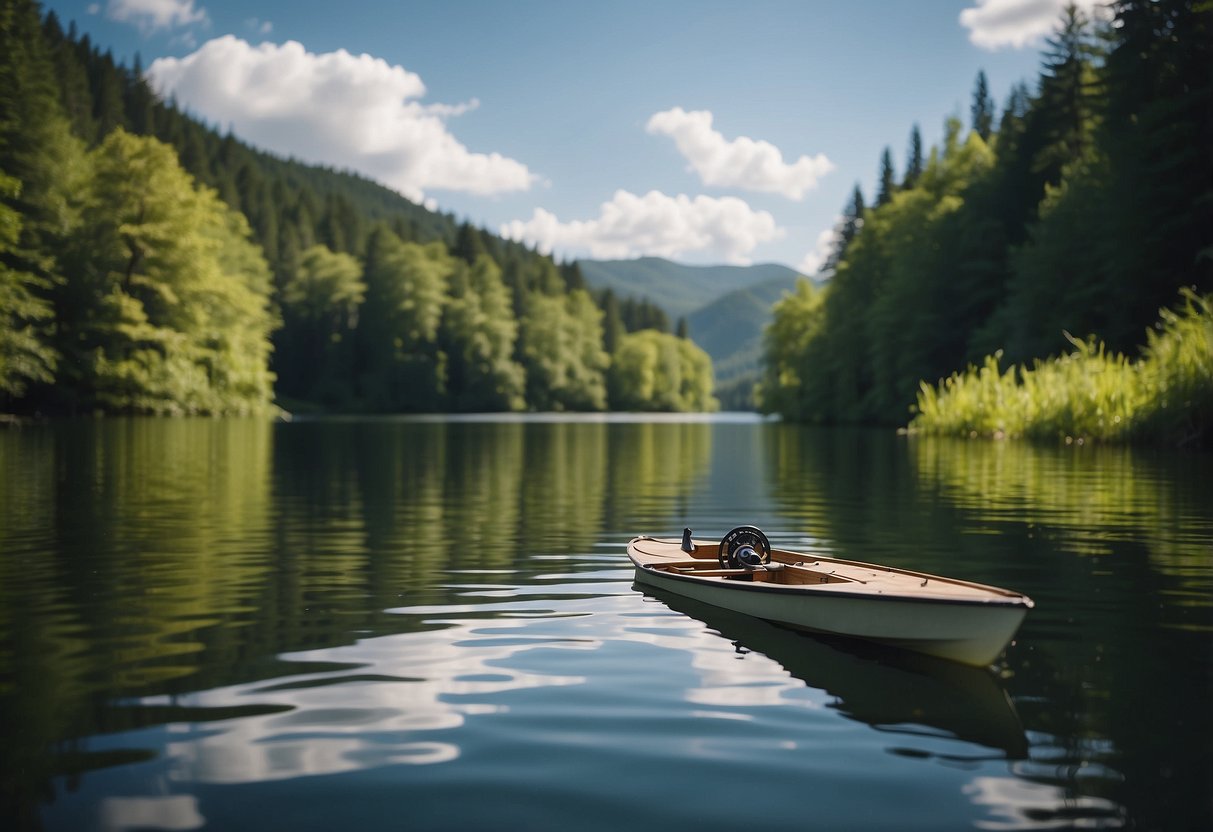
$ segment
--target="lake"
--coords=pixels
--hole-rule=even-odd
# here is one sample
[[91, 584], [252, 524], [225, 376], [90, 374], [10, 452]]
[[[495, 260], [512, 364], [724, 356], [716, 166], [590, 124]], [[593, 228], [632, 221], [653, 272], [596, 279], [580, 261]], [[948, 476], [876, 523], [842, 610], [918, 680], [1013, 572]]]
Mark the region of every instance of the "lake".
[[[883, 431], [811, 429], [727, 414], [709, 418], [454, 418], [291, 421], [111, 419], [56, 422], [0, 431], [0, 821], [6, 829], [696, 830], [1209, 829], [1213, 822], [1213, 463], [1208, 453], [907, 438]], [[1017, 589], [1037, 602], [1005, 656], [988, 672], [856, 643], [824, 640], [637, 589], [623, 547], [634, 534], [717, 536], [745, 522], [761, 526], [776, 545], [944, 574]]]

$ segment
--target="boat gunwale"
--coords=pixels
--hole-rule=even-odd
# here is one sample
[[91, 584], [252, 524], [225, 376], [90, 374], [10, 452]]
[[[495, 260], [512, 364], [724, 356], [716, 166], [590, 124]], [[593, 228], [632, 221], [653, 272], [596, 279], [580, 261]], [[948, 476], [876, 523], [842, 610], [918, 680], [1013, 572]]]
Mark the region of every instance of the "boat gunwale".
[[[931, 596], [876, 592], [858, 592], [840, 589], [821, 590], [821, 586], [837, 586], [837, 584], [813, 584], [785, 585], [757, 582], [730, 581], [722, 576], [697, 575], [692, 572], [677, 572], [660, 569], [661, 563], [640, 563], [632, 554], [634, 543], [647, 540], [673, 546], [675, 542], [644, 536], [630, 540], [627, 548], [629, 557], [635, 568], [676, 581], [687, 580], [695, 584], [719, 587], [723, 589], [793, 595], [905, 603], [918, 603], [980, 607], [1001, 607], [1031, 609], [1036, 605], [1031, 598], [999, 587], [863, 562], [816, 557], [816, 562], [835, 562], [922, 577], [938, 579], [998, 593], [994, 598], [959, 598], [935, 595]], [[774, 550], [786, 555], [807, 557], [811, 556], [785, 550]]]

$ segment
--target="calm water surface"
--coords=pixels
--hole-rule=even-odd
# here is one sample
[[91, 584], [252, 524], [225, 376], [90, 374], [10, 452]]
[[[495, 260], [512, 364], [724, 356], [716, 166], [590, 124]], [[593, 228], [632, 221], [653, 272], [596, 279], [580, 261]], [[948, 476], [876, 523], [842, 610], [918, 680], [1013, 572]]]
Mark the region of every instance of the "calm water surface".
[[[111, 420], [56, 423], [0, 432], [0, 823], [6, 829], [688, 829], [1206, 829], [1213, 825], [1213, 463], [1209, 455], [900, 438], [883, 432], [825, 431], [727, 417], [684, 421], [538, 419], [296, 422]], [[718, 535], [739, 523], [757, 523], [779, 544], [1005, 585], [1032, 595], [1037, 603], [1003, 660], [988, 672], [860, 645], [826, 641], [636, 589], [623, 546], [636, 533]]]

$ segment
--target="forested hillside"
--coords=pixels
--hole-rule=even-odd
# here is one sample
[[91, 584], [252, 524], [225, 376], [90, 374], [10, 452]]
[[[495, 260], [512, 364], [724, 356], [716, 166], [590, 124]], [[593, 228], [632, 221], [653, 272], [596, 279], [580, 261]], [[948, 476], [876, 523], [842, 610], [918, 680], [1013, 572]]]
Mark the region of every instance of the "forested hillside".
[[600, 290], [611, 289], [618, 297], [650, 301], [674, 320], [686, 317], [728, 293], [778, 279], [793, 279], [797, 272], [781, 264], [769, 263], [746, 266], [720, 265], [686, 265], [655, 257], [642, 257], [630, 260], [578, 260], [577, 264], [589, 285]]
[[[799, 275], [789, 267], [771, 263], [746, 266], [717, 265], [713, 266], [679, 264], [659, 257], [644, 257], [628, 260], [577, 260], [586, 283], [598, 291], [619, 297], [624, 313], [639, 304], [640, 309], [632, 312], [637, 319], [630, 329], [642, 324], [665, 331], [673, 318], [678, 333], [684, 333], [710, 356], [715, 373], [716, 395], [725, 410], [754, 410], [753, 389], [761, 374], [762, 333], [771, 320], [773, 303], [794, 286]], [[657, 310], [659, 318], [646, 317], [646, 309]]]
[[126, 67], [31, 0], [0, 0], [0, 412], [264, 413], [273, 407], [389, 411], [713, 408], [711, 363], [697, 347], [663, 331], [669, 326], [655, 306], [587, 290], [578, 268], [432, 211], [359, 176], [274, 157], [197, 121], [152, 93], [138, 66]]
[[[1090, 335], [1131, 358], [1139, 354], [1162, 308], [1187, 304], [1179, 290], [1188, 286], [1200, 295], [1213, 287], [1213, 9], [1193, 0], [1128, 0], [1114, 4], [1115, 22], [1099, 25], [1071, 6], [1043, 53], [1036, 88], [1018, 85], [997, 108], [982, 73], [977, 79], [967, 127], [949, 117], [943, 144], [925, 153], [917, 126], [912, 132], [905, 167], [899, 176], [886, 149], [875, 200], [868, 202], [857, 187], [847, 206], [832, 261], [836, 274], [823, 292], [805, 286], [778, 305], [767, 343], [766, 371], [760, 392], [764, 408], [803, 421], [906, 424], [922, 379], [929, 384], [995, 354], [1009, 364], [1061, 355]], [[1204, 395], [1169, 402], [1171, 408], [1201, 409], [1213, 390], [1213, 356], [1190, 346], [1192, 387]], [[1208, 303], [1188, 307], [1208, 314]]]
[[771, 322], [774, 303], [795, 289], [799, 277], [794, 274], [789, 277], [777, 277], [724, 295], [694, 311], [686, 319], [690, 336], [712, 359], [716, 377], [716, 394], [725, 410], [754, 410], [753, 389], [761, 375], [764, 332]]

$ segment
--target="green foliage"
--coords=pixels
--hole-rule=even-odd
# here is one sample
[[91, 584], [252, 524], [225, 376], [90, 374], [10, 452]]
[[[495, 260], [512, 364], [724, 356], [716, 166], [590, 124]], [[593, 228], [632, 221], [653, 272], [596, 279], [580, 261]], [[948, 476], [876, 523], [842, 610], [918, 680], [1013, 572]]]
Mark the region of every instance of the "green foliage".
[[558, 409], [603, 409], [606, 405], [605, 367], [626, 330], [669, 326], [665, 312], [652, 301], [587, 294], [581, 269], [426, 209], [365, 178], [269, 156], [196, 121], [151, 93], [138, 64], [126, 68], [49, 12], [43, 21], [33, 0], [0, 0], [0, 392], [4, 406], [19, 410], [178, 413], [223, 413], [267, 410], [275, 378], [278, 396], [302, 408], [396, 411]]
[[815, 290], [807, 280], [799, 279], [793, 292], [785, 295], [774, 307], [773, 320], [764, 333], [764, 375], [754, 392], [754, 397], [760, 410], [765, 413], [782, 413], [789, 419], [804, 420], [813, 404], [803, 396], [804, 382], [801, 373], [807, 370], [811, 371], [812, 347], [819, 337], [824, 321], [824, 290]]
[[964, 345], [949, 340], [948, 320], [963, 304], [964, 273], [954, 254], [984, 236], [968, 227], [963, 194], [991, 168], [991, 149], [973, 132], [962, 143], [958, 121], [950, 119], [943, 152], [933, 151], [915, 187], [897, 191], [885, 205], [867, 210], [832, 279], [830, 292], [821, 300], [804, 290], [777, 307], [767, 346], [768, 371], [760, 388], [760, 406], [791, 418], [812, 421], [884, 421], [911, 400], [918, 378], [943, 375]]
[[882, 153], [876, 200], [876, 208], [887, 204], [892, 198], [897, 189], [896, 178], [890, 148], [886, 147]]
[[52, 342], [54, 323], [49, 298], [51, 288], [64, 280], [55, 258], [78, 219], [73, 197], [81, 188], [84, 174], [82, 146], [71, 134], [58, 100], [52, 61], [40, 34], [37, 5], [29, 0], [0, 0], [0, 227], [0, 360], [0, 393], [6, 406], [53, 380], [59, 351]]
[[360, 263], [349, 254], [333, 251], [322, 244], [316, 244], [301, 253], [297, 270], [283, 288], [281, 295], [284, 324], [280, 342], [288, 357], [279, 361], [280, 389], [284, 395], [318, 401], [334, 407], [353, 396], [352, 378], [353, 358], [352, 337], [358, 324], [360, 310], [366, 291]]
[[[758, 264], [747, 267], [724, 265], [705, 266], [679, 264], [655, 256], [625, 261], [580, 260], [578, 264], [585, 281], [599, 291], [611, 290], [622, 304], [640, 301], [635, 309], [636, 319], [624, 314], [628, 332], [651, 328], [671, 331], [670, 320], [690, 315], [703, 307], [706, 301], [736, 290], [760, 284], [778, 278], [795, 278], [796, 271], [780, 264]], [[649, 301], [647, 310], [643, 300]]]
[[2, 199], [22, 216], [20, 244], [21, 252], [36, 273], [42, 273], [49, 265], [39, 254], [56, 246], [73, 219], [69, 203], [76, 186], [81, 153], [58, 102], [53, 65], [41, 35], [36, 4], [27, 0], [0, 0], [0, 170], [20, 183], [20, 189], [7, 188]]
[[903, 181], [903, 187], [912, 188], [917, 182], [922, 173], [924, 164], [923, 147], [920, 129], [916, 123], [912, 130], [907, 156], [907, 163], [905, 175]]
[[283, 303], [293, 316], [333, 333], [354, 328], [358, 310], [364, 298], [366, 286], [361, 279], [361, 268], [357, 260], [349, 255], [332, 251], [325, 246], [317, 244], [302, 253], [298, 272], [285, 286], [282, 295]]
[[[857, 233], [837, 246], [831, 288], [819, 317], [789, 303], [780, 309], [767, 349], [768, 370], [760, 390], [764, 406], [795, 420], [884, 423], [896, 421], [913, 399], [920, 379], [942, 379], [969, 362], [980, 363], [973, 375], [995, 390], [1002, 375], [981, 357], [997, 353], [1015, 364], [1042, 360], [1064, 349], [1063, 331], [1100, 332], [1107, 348], [1085, 347], [1082, 360], [1067, 357], [1065, 367], [1098, 368], [1108, 380], [1151, 355], [1138, 336], [1180, 287], [1192, 286], [1198, 294], [1213, 290], [1213, 156], [1204, 151], [1213, 144], [1213, 75], [1213, 13], [1188, 0], [1126, 1], [1116, 5], [1117, 24], [1099, 33], [1078, 9], [1069, 7], [1045, 53], [1037, 95], [1021, 84], [1011, 91], [995, 132], [993, 104], [980, 74], [973, 101], [973, 129], [966, 138], [955, 119], [949, 121], [943, 146], [932, 150], [924, 166], [910, 161], [901, 190], [890, 188], [883, 163], [881, 197], [864, 213]], [[1161, 440], [1183, 432], [1142, 416], [1137, 407], [1133, 430], [1095, 432], [1099, 435], [1139, 438], [1153, 428]], [[967, 416], [979, 433], [1024, 431]], [[1073, 383], [1080, 401], [1084, 375], [1078, 371], [1040, 377]], [[1038, 391], [1049, 400], [1067, 398], [1047, 384]], [[1109, 400], [1094, 408], [1112, 414], [1119, 405]], [[1085, 428], [1090, 419], [1075, 411], [1072, 421]], [[1068, 423], [1066, 418], [1050, 416], [1044, 423]], [[972, 401], [994, 404], [974, 393]]]
[[364, 404], [372, 410], [396, 412], [422, 412], [440, 410], [446, 387], [445, 356], [438, 350], [438, 334], [446, 298], [447, 283], [458, 265], [440, 241], [427, 244], [406, 243], [385, 227], [380, 227], [371, 237], [364, 274], [367, 287], [366, 302], [360, 315], [358, 333], [362, 396]]
[[988, 141], [992, 131], [995, 112], [993, 99], [989, 96], [988, 82], [984, 69], [977, 74], [971, 107], [971, 130], [977, 134], [983, 141]]
[[563, 296], [536, 296], [531, 302], [528, 315], [521, 326], [521, 348], [526, 374], [526, 398], [529, 405], [540, 410], [569, 410], [592, 411], [605, 410], [607, 403], [605, 372], [610, 360], [603, 348], [602, 314], [586, 291], [578, 290]]
[[451, 296], [443, 316], [440, 339], [449, 361], [450, 406], [457, 411], [510, 411], [524, 409], [524, 369], [512, 359], [519, 325], [513, 314], [509, 291], [502, 281], [500, 268], [484, 254], [470, 268], [462, 264], [452, 275]]
[[[0, 397], [21, 397], [30, 382], [50, 383], [53, 379], [58, 356], [48, 343], [46, 327], [54, 315], [50, 305], [40, 294], [48, 287], [48, 283], [34, 275], [5, 264], [6, 257], [16, 246], [20, 235], [21, 217], [16, 211], [0, 202]], [[16, 180], [0, 174], [0, 197], [15, 196], [19, 185]]]
[[[861, 189], [858, 183], [854, 189], [850, 200], [843, 213], [841, 221], [835, 228], [835, 238], [833, 246], [824, 266], [825, 270], [835, 271], [844, 257], [850, 245], [858, 235], [864, 224], [864, 216], [866, 209]], [[914, 175], [914, 181], [921, 175], [922, 170], [921, 145], [917, 147], [918, 155], [911, 159], [916, 159], [917, 165]], [[914, 135], [918, 137], [917, 128]], [[906, 173], [909, 181], [910, 174]]]
[[251, 413], [268, 409], [273, 378], [268, 369], [269, 333], [275, 323], [268, 310], [269, 273], [262, 256], [250, 241], [245, 218], [227, 209], [210, 189], [199, 188], [178, 165], [173, 149], [153, 139], [135, 137], [118, 128], [89, 156], [90, 176], [80, 196], [80, 223], [62, 258], [67, 280], [55, 293], [58, 339], [79, 405], [114, 411], [161, 413]]
[[[773, 305], [789, 292], [794, 290], [801, 277], [795, 276], [788, 278], [779, 278], [728, 293], [698, 310], [686, 320], [690, 336], [712, 358], [718, 397], [722, 388], [733, 385], [742, 376], [748, 377], [743, 388], [749, 391], [758, 379], [763, 348], [763, 332], [772, 319]], [[734, 407], [730, 409], [753, 409], [752, 403], [743, 408]], [[743, 397], [748, 401], [748, 392]]]
[[946, 435], [1106, 441], [1118, 441], [1163, 438], [1177, 444], [1199, 442], [1213, 433], [1213, 298], [1185, 291], [1179, 311], [1163, 310], [1159, 327], [1148, 331], [1147, 346], [1137, 361], [1111, 351], [1091, 337], [1084, 341], [1071, 338], [1074, 351], [1049, 361], [1036, 361], [1031, 369], [1018, 365], [1002, 371], [999, 366], [1000, 353], [986, 358], [981, 367], [970, 366], [964, 373], [954, 373], [935, 387], [923, 383], [918, 398], [918, 414], [910, 424], [911, 431]]
[[713, 378], [710, 358], [690, 341], [652, 329], [624, 335], [612, 362], [609, 375], [610, 400], [613, 408], [632, 411], [714, 411], [719, 405], [713, 397]]

